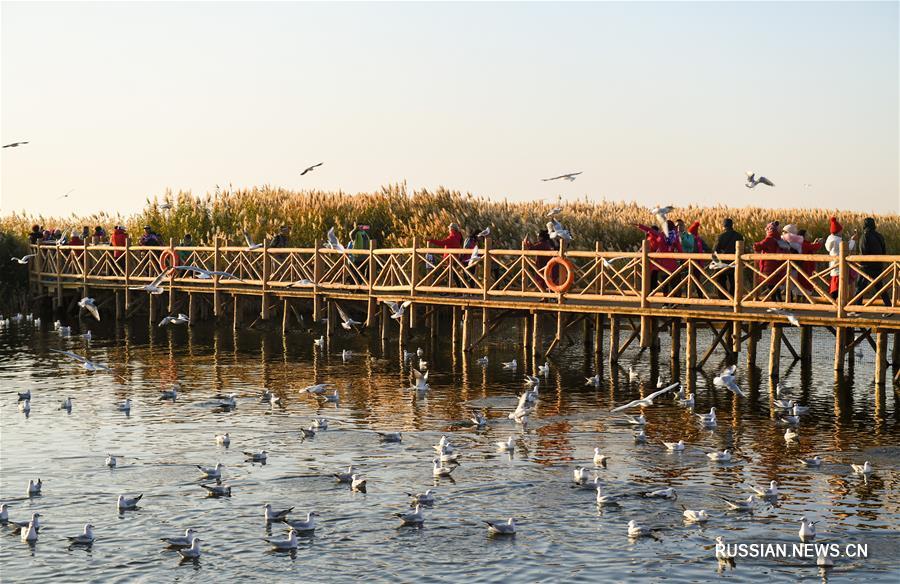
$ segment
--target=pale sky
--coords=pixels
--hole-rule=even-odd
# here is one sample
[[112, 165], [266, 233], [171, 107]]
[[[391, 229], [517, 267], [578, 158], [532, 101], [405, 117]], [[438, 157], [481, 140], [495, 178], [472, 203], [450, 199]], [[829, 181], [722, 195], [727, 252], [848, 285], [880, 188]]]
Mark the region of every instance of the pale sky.
[[[0, 212], [87, 213], [99, 210], [131, 212], [168, 187], [200, 194], [230, 182], [235, 188], [264, 185], [359, 192], [406, 179], [411, 188], [443, 186], [498, 198], [547, 199], [560, 195], [670, 204], [797, 206], [900, 212], [900, 84], [898, 2], [807, 2], [394, 4], [242, 3], [1, 3], [0, 137], [3, 143], [29, 139], [28, 146], [3, 149]], [[774, 180], [776, 188], [744, 188], [744, 171], [754, 170]], [[544, 183], [539, 178], [583, 170], [575, 183]], [[323, 160], [325, 165], [302, 178], [299, 169]]]

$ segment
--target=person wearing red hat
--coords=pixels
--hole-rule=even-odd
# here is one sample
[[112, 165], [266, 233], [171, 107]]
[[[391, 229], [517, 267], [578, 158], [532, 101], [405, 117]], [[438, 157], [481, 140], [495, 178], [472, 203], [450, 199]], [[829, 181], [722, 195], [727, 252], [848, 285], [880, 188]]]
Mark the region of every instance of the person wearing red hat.
[[[778, 226], [774, 221], [766, 226], [766, 237], [762, 240], [753, 244], [754, 251], [758, 253], [769, 254], [776, 254], [781, 252], [778, 234]], [[762, 276], [767, 280], [778, 270], [782, 263], [780, 260], [771, 260], [763, 259], [758, 261], [758, 268]], [[777, 302], [780, 302], [782, 298], [780, 288], [777, 283], [777, 277], [771, 281], [767, 281], [766, 288], [773, 291], [766, 299]]]
[[[843, 227], [833, 215], [829, 221], [829, 228], [830, 234], [825, 243], [825, 247], [830, 256], [839, 256], [840, 250], [840, 244], [843, 240]], [[840, 285], [839, 277], [840, 273], [839, 264], [838, 260], [832, 260], [830, 264], [831, 267], [829, 292], [835, 300], [838, 296], [838, 292]], [[855, 232], [851, 237], [848, 246], [848, 251], [854, 251], [856, 245], [857, 235]]]

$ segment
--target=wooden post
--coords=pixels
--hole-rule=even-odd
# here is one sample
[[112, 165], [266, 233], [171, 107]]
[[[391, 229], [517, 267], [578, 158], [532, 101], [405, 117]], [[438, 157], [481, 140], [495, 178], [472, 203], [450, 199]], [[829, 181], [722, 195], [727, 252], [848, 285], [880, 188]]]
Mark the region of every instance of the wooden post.
[[239, 302], [240, 298], [238, 294], [232, 294], [233, 304], [233, 330], [237, 331], [241, 323], [241, 316]]
[[157, 299], [157, 295], [153, 294], [147, 294], [148, 308], [148, 312], [149, 322], [151, 329], [157, 326], [157, 306], [158, 302]]
[[[219, 289], [219, 277], [217, 274], [213, 279], [213, 310], [214, 316], [219, 317], [221, 313], [221, 301]], [[217, 234], [214, 238], [214, 244], [213, 269], [217, 272], [222, 270], [221, 261], [220, 241]]]
[[289, 316], [290, 310], [291, 308], [289, 299], [286, 297], [283, 298], [282, 325], [282, 335], [284, 336], [288, 330]]
[[55, 248], [55, 257], [56, 279], [56, 303], [57, 307], [62, 306], [63, 294], [61, 275], [62, 275], [62, 254], [58, 244]]
[[640, 318], [640, 347], [643, 349], [650, 347], [652, 343], [653, 329], [653, 320], [651, 316], [642, 315]]
[[262, 285], [261, 306], [259, 318], [263, 321], [266, 321], [268, 317], [269, 299], [268, 290], [269, 268], [269, 264], [268, 241], [264, 238], [262, 252], [263, 256], [262, 275]]
[[[640, 304], [641, 308], [647, 308], [649, 303], [650, 274], [648, 250], [648, 243], [646, 239], [642, 240], [641, 253], [641, 289]], [[643, 330], [643, 316], [642, 321], [641, 347], [644, 347]]]
[[756, 366], [756, 359], [757, 347], [760, 336], [760, 324], [751, 321], [748, 325], [747, 359], [747, 365], [748, 369]]
[[463, 318], [462, 327], [462, 346], [463, 350], [467, 350], [470, 340], [471, 314], [471, 309], [468, 307], [463, 307], [463, 311], [462, 320]]
[[845, 318], [845, 305], [847, 300], [846, 296], [848, 291], [848, 266], [846, 260], [846, 242], [842, 240], [839, 245], [839, 282], [837, 304], [837, 308], [836, 312], [839, 319]]
[[321, 319], [321, 312], [319, 292], [319, 285], [321, 278], [321, 261], [319, 248], [320, 244], [319, 240], [315, 240], [314, 245], [313, 270], [313, 320], [318, 323]]
[[333, 334], [336, 329], [336, 321], [337, 319], [334, 301], [325, 300], [326, 310], [326, 335], [330, 341]]
[[[174, 269], [170, 271], [169, 280], [169, 288], [168, 309], [168, 313], [171, 314], [174, 309], [174, 287], [175, 271]], [[170, 238], [169, 251], [173, 254], [175, 253], [174, 248], [174, 238]]]
[[731, 350], [734, 356], [735, 362], [739, 354], [742, 342], [741, 343], [743, 329], [741, 321], [735, 320], [732, 325]]
[[800, 344], [801, 362], [807, 363], [811, 361], [812, 345], [812, 327], [808, 325], [803, 325], [800, 330]]
[[[491, 267], [491, 236], [484, 237], [484, 250], [482, 262], [482, 269], [483, 275], [482, 290], [483, 300], [487, 300], [489, 291], [491, 286], [491, 280], [492, 276]], [[486, 317], [483, 317], [483, 323], [484, 325], [487, 321]]]
[[595, 355], [599, 357], [602, 356], [603, 348], [604, 315], [601, 313], [596, 313], [594, 320], [594, 347]]
[[[743, 252], [743, 241], [737, 241], [735, 249], [734, 271], [733, 310], [737, 314], [742, 310], [743, 282], [743, 278], [744, 268], [742, 256]], [[735, 352], [739, 352], [739, 345], [738, 348]]]
[[884, 387], [886, 378], [886, 372], [888, 364], [887, 358], [888, 338], [888, 332], [885, 330], [877, 330], [875, 333], [876, 340], [875, 371], [875, 385]]
[[674, 370], [675, 367], [680, 362], [681, 342], [681, 323], [679, 318], [673, 318], [670, 331], [671, 341], [671, 361]]
[[460, 308], [457, 306], [452, 306], [452, 332], [451, 336], [452, 344], [452, 350], [454, 353], [457, 349], [457, 337], [459, 325], [459, 318]]
[[121, 320], [124, 316], [123, 299], [123, 293], [119, 290], [114, 291], [115, 303], [115, 316], [117, 320]]
[[619, 352], [619, 332], [620, 326], [619, 317], [615, 314], [610, 314], [609, 318], [610, 334], [609, 361], [611, 366], [618, 362]]
[[[131, 266], [130, 237], [126, 236], [124, 256], [124, 275], [125, 279], [124, 302], [125, 306], [124, 307], [127, 314], [130, 307]], [[115, 252], [112, 253], [115, 259]]]
[[782, 342], [782, 327], [776, 323], [772, 323], [770, 327], [770, 340], [769, 363], [768, 371], [770, 379], [778, 379], [780, 370], [780, 358]]
[[193, 326], [197, 317], [197, 308], [195, 300], [195, 294], [192, 292], [188, 292], [188, 311], [189, 325]]
[[373, 293], [375, 276], [374, 240], [369, 239], [369, 254], [367, 260], [367, 301], [366, 320], [365, 327], [370, 327], [375, 314], [376, 305], [375, 298]]
[[844, 369], [844, 360], [846, 331], [844, 327], [835, 327], [835, 341], [834, 364], [834, 368], [835, 372], [842, 372]]
[[591, 330], [593, 322], [587, 315], [585, 315], [582, 322], [583, 328], [583, 343], [586, 354], [591, 354], [593, 351], [593, 335]]
[[409, 311], [405, 311], [399, 320], [399, 327], [398, 340], [400, 348], [406, 346], [407, 338], [407, 332], [409, 315]]
[[389, 320], [388, 309], [387, 305], [382, 304], [381, 308], [380, 323], [380, 337], [382, 341], [386, 341], [388, 338], [388, 324]]
[[82, 245], [83, 248], [82, 253], [82, 268], [83, 272], [82, 277], [82, 297], [88, 297], [88, 287], [87, 283], [89, 270], [90, 269], [88, 249], [88, 243], [85, 238]]
[[685, 369], [690, 372], [696, 369], [697, 355], [696, 322], [692, 319], [685, 319], [686, 347]]
[[[416, 296], [416, 287], [418, 283], [418, 273], [419, 271], [417, 253], [417, 237], [413, 236], [412, 251], [410, 266], [410, 297], [413, 298]], [[409, 320], [409, 325], [411, 328], [415, 326], [415, 302], [408, 307], [407, 311], [410, 317]], [[454, 340], [456, 330], [454, 326]], [[456, 312], [454, 312], [454, 320], [456, 317]], [[455, 349], [455, 342], [454, 344], [454, 351]]]
[[534, 311], [532, 318], [532, 328], [531, 326], [532, 338], [531, 346], [532, 352], [532, 359], [535, 360], [541, 348], [540, 314], [538, 311]]
[[893, 340], [891, 358], [891, 362], [893, 370], [895, 377], [900, 371], [900, 332], [895, 332], [893, 336]]

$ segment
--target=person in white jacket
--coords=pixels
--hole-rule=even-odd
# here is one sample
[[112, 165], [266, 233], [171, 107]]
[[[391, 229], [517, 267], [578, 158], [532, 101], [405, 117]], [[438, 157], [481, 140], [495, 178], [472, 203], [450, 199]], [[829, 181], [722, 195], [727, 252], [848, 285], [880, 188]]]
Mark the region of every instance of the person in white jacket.
[[[837, 221], [836, 217], [830, 217], [830, 234], [825, 243], [825, 247], [830, 256], [838, 256], [840, 252], [840, 244], [843, 239], [843, 226]], [[840, 284], [839, 279], [840, 272], [838, 260], [832, 260], [830, 264], [831, 268], [830, 291], [832, 298], [837, 298]], [[853, 252], [856, 246], [857, 234], [854, 232], [849, 241], [848, 246], [848, 251]], [[851, 273], [851, 281], [853, 278]]]

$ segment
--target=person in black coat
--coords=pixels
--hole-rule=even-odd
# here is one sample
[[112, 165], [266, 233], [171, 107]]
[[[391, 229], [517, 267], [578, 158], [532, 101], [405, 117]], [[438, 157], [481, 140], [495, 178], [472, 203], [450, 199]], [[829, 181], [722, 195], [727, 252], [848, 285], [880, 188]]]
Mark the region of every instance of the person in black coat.
[[[736, 250], [736, 243], [744, 239], [742, 234], [734, 230], [733, 225], [733, 221], [730, 217], [723, 220], [723, 232], [719, 235], [714, 248], [715, 253], [720, 254], [734, 254]], [[734, 270], [724, 269], [717, 276], [719, 283], [729, 294], [733, 294], [735, 289], [734, 274]]]
[[[877, 231], [875, 219], [870, 217], [864, 220], [864, 230], [859, 245], [859, 252], [863, 255], [886, 255], [887, 251], [884, 236]], [[861, 292], [873, 281], [877, 280], [884, 270], [886, 265], [882, 262], [862, 262], [862, 272], [857, 282], [857, 293]], [[881, 297], [885, 306], [891, 306], [889, 288], [881, 293]], [[879, 283], [873, 287], [873, 291], [877, 291], [883, 284]]]

